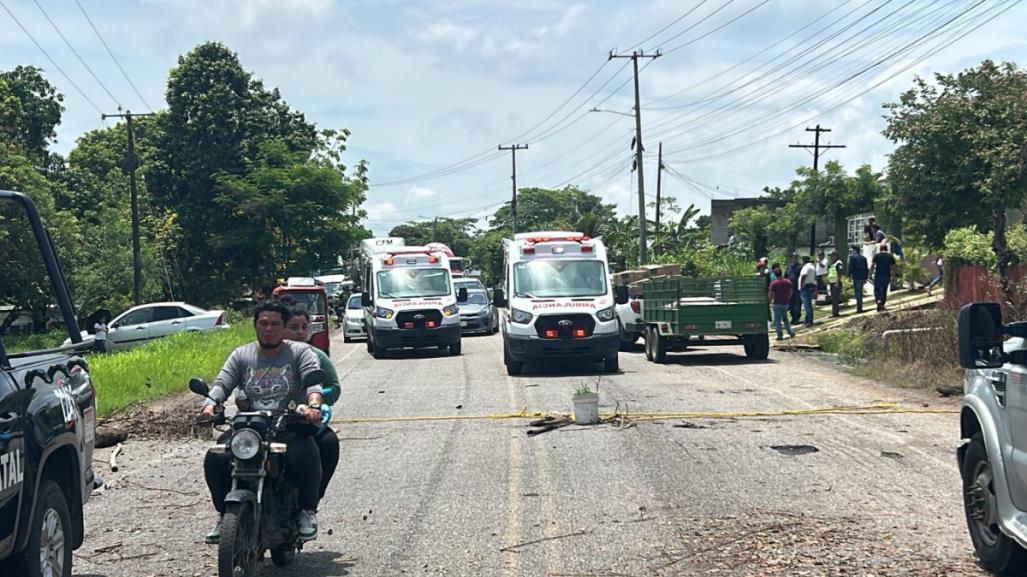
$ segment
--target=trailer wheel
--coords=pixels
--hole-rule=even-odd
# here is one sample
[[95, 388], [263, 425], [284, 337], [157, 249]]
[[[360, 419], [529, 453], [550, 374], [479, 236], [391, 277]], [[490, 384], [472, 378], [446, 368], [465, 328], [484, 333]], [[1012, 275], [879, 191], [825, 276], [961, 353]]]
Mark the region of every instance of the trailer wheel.
[[653, 345], [654, 345], [653, 328], [647, 326], [644, 330], [644, 350], [647, 361], [654, 362]]
[[756, 360], [765, 360], [768, 358], [770, 345], [769, 340], [769, 335], [754, 335], [743, 338], [743, 346], [747, 357]]
[[661, 335], [657, 329], [653, 326], [651, 334], [653, 343], [652, 348], [653, 361], [658, 364], [662, 364], [666, 363], [669, 344], [667, 338]]

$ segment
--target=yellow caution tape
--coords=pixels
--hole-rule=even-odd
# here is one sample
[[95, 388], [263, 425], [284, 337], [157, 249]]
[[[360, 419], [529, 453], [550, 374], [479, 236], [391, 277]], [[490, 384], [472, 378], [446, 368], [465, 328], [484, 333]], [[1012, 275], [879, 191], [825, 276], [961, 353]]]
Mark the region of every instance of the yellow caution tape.
[[[642, 412], [600, 413], [601, 420], [620, 416], [630, 421], [647, 421], [669, 419], [721, 419], [792, 416], [801, 415], [834, 414], [863, 415], [868, 414], [917, 413], [936, 414], [957, 413], [959, 409], [912, 407], [904, 407], [896, 403], [877, 403], [872, 405], [852, 406], [841, 406], [801, 409], [787, 409], [774, 411], [726, 412]], [[549, 417], [572, 417], [569, 413], [536, 411], [530, 412], [524, 407], [519, 413], [507, 413], [468, 415], [411, 416], [352, 418], [333, 419], [332, 423], [347, 424], [434, 421], [467, 420], [539, 419]]]

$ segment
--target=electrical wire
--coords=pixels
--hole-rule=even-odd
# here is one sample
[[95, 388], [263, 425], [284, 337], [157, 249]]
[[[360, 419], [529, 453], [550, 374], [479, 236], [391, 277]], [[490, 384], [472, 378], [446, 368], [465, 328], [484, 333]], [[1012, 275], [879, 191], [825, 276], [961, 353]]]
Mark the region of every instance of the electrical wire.
[[92, 106], [97, 113], [102, 115], [103, 112], [85, 93], [55, 61], [36, 39], [31, 34], [2, 0], [0, 0], [0, 5], [16, 24], [30, 40], [43, 54], [47, 59], [55, 68], [79, 94], [84, 100]]
[[116, 57], [79, 0], [75, 0], [80, 10], [101, 43], [119, 70], [134, 92], [149, 112], [153, 113], [153, 110], [129, 76]]
[[759, 8], [770, 2], [770, 0], [762, 0], [761, 2], [717, 27], [700, 36], [669, 49], [663, 51], [663, 54], [670, 54], [700, 41], [723, 29], [744, 17], [750, 14]]
[[56, 24], [38, 1], [39, 0], [33, 0], [34, 3], [58, 35], [64, 42], [69, 49], [97, 83], [117, 106], [121, 110], [121, 105], [119, 101], [108, 88], [99, 78], [93, 70], [74, 47]]

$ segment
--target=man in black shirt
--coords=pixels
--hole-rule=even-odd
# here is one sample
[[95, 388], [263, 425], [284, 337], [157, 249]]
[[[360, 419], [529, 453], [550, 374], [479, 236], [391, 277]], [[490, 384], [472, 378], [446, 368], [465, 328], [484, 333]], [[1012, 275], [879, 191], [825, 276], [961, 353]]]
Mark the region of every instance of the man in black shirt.
[[801, 311], [802, 307], [801, 298], [801, 288], [799, 284], [799, 280], [800, 272], [802, 267], [798, 260], [798, 254], [793, 252], [790, 256], [788, 265], [785, 272], [785, 276], [792, 284], [793, 289], [789, 299], [788, 308], [792, 324], [799, 324], [801, 319]]
[[877, 311], [884, 311], [888, 292], [895, 270], [895, 258], [889, 253], [887, 244], [882, 244], [879, 253], [873, 257], [873, 262], [870, 273], [873, 279], [875, 299], [877, 303]]

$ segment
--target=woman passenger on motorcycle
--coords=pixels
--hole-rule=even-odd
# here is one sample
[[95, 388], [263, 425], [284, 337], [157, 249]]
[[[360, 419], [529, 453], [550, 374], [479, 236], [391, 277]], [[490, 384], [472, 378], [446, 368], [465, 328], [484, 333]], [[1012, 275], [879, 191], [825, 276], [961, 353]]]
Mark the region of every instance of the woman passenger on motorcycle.
[[[340, 453], [340, 444], [337, 435], [329, 426], [332, 412], [331, 407], [339, 398], [341, 393], [340, 384], [337, 372], [329, 356], [317, 347], [310, 345], [311, 350], [317, 355], [320, 365], [326, 376], [322, 385], [323, 391], [322, 418], [321, 428], [315, 437], [320, 453], [322, 472], [320, 491], [320, 497], [324, 497], [326, 489], [337, 467]], [[292, 308], [292, 314], [286, 325], [285, 338], [297, 342], [307, 343], [310, 337], [309, 330], [309, 310], [304, 305], [297, 305]]]
[[[308, 345], [285, 340], [285, 326], [292, 314], [290, 309], [278, 301], [260, 303], [254, 309], [253, 320], [257, 341], [239, 347], [232, 352], [210, 388], [209, 397], [203, 408], [204, 417], [213, 418], [215, 411], [215, 401], [222, 404], [236, 391], [236, 403], [240, 410], [284, 410], [290, 402], [305, 403], [311, 407], [304, 416], [311, 425], [321, 425], [320, 405], [323, 390], [320, 384], [309, 387], [302, 386], [303, 377], [319, 369], [319, 361]], [[297, 488], [300, 512], [298, 519], [300, 540], [311, 540], [317, 537], [316, 513], [321, 482], [320, 458], [317, 445], [312, 436], [285, 432], [276, 439], [287, 444], [286, 465], [290, 478]], [[216, 453], [208, 451], [204, 461], [205, 478], [215, 507], [220, 516], [225, 510], [225, 499], [232, 487], [232, 464], [234, 458], [230, 452]], [[207, 543], [216, 543], [220, 540], [221, 520], [221, 516], [215, 526], [206, 536]], [[224, 443], [230, 433], [225, 433], [218, 442]]]

